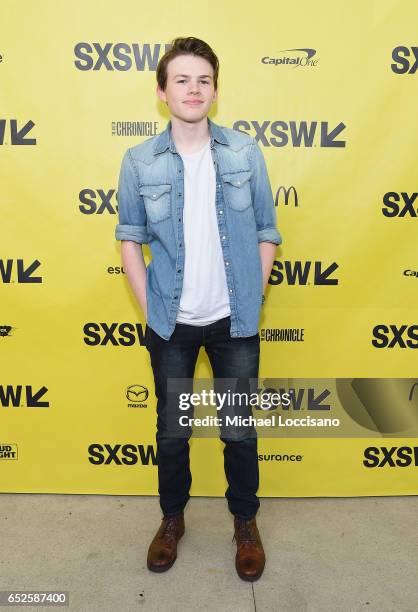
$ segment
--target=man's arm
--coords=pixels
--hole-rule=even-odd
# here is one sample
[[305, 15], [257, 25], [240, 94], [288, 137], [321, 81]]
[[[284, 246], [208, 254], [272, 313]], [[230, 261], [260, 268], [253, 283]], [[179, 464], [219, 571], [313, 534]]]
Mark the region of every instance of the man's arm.
[[146, 278], [146, 268], [141, 245], [133, 241], [127, 241], [123, 240], [121, 244], [121, 256], [124, 269], [132, 290], [145, 316], [147, 322]]
[[254, 139], [250, 148], [250, 166], [252, 173], [250, 181], [251, 187], [252, 198], [256, 222], [260, 256], [261, 257], [263, 276], [263, 294], [266, 289], [275, 258], [276, 246], [282, 243], [282, 238], [276, 226], [276, 213], [271, 186], [264, 157], [260, 147]]
[[118, 211], [119, 221], [115, 229], [115, 236], [117, 240], [121, 240], [121, 254], [123, 266], [132, 290], [147, 320], [146, 281], [146, 268], [141, 245], [148, 243], [149, 238], [146, 226], [147, 222], [146, 213], [143, 199], [139, 192], [139, 177], [131, 155], [128, 148], [123, 158], [119, 176], [118, 191]]
[[263, 295], [267, 286], [269, 277], [272, 269], [275, 258], [276, 244], [269, 242], [259, 242], [259, 249], [261, 260], [262, 265], [263, 281]]

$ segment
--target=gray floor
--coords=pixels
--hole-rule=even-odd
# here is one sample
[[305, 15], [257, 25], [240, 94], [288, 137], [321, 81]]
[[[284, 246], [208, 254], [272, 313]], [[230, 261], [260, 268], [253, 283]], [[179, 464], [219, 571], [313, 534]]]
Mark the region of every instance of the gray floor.
[[[261, 498], [261, 507], [257, 519], [267, 558], [265, 570], [260, 580], [252, 584], [244, 582], [236, 575], [234, 564], [233, 520], [224, 499], [195, 497], [190, 500], [185, 512], [186, 532], [179, 544], [177, 562], [164, 574], [151, 573], [146, 567], [146, 555], [149, 543], [160, 523], [161, 515], [157, 497], [1, 494], [1, 523], [0, 590], [66, 590], [70, 592], [70, 609], [78, 611], [125, 612], [140, 610], [177, 611], [301, 611], [341, 611], [418, 612], [418, 497], [277, 499]], [[13, 610], [27, 610], [32, 608], [17, 606]]]

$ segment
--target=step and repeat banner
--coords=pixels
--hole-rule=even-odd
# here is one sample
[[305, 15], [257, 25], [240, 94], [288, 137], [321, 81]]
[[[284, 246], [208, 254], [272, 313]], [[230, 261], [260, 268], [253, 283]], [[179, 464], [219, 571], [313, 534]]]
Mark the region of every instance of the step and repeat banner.
[[[117, 184], [121, 161], [126, 149], [164, 130], [169, 119], [167, 108], [156, 96], [156, 66], [175, 36], [195, 36], [208, 42], [220, 58], [219, 97], [209, 116], [215, 123], [255, 136], [266, 159], [283, 243], [276, 252], [260, 323], [261, 355], [258, 391], [280, 390], [289, 400], [256, 412], [266, 420], [259, 428], [260, 496], [341, 496], [418, 494], [418, 229], [417, 125], [418, 73], [417, 4], [414, 0], [323, 1], [279, 5], [271, 0], [255, 8], [252, 2], [166, 3], [75, 1], [14, 2], [3, 0], [0, 36], [0, 174], [1, 203], [0, 302], [0, 491], [157, 495], [156, 410], [152, 371], [144, 340], [145, 320], [129, 286], [114, 233], [117, 222]], [[198, 427], [190, 443], [193, 475], [192, 495], [223, 496], [227, 485], [223, 471], [223, 444], [216, 435], [201, 435]], [[213, 376], [204, 349], [200, 350], [195, 379], [208, 380]], [[147, 266], [151, 257], [148, 246], [143, 247]]]

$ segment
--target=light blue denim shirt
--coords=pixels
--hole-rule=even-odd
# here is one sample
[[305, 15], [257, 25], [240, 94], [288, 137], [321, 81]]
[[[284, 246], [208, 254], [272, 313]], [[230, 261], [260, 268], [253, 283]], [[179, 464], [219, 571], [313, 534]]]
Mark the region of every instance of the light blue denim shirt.
[[[171, 135], [171, 119], [164, 131], [127, 150], [123, 156], [118, 185], [118, 211], [119, 221], [115, 229], [116, 240], [126, 240], [149, 245], [153, 257], [146, 271], [147, 324], [164, 339], [169, 340], [174, 330], [182, 290], [185, 256], [183, 221], [184, 193], [184, 166]], [[216, 209], [220, 243], [222, 250], [231, 311], [230, 337], [246, 337], [257, 334], [262, 300], [263, 278], [258, 243], [265, 241], [279, 245], [283, 240], [276, 227], [276, 215], [272, 191], [263, 154], [253, 136], [216, 124], [207, 117], [210, 134], [210, 149], [216, 172]]]

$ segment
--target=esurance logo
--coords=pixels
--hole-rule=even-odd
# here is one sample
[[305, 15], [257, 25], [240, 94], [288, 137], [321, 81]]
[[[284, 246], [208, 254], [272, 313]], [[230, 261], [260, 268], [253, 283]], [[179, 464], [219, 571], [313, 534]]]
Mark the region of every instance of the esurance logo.
[[261, 124], [257, 121], [236, 120], [233, 125], [233, 129], [252, 135], [250, 130], [254, 129], [255, 133], [254, 138], [264, 146], [284, 147], [290, 145], [296, 148], [304, 147], [309, 148], [315, 147], [328, 148], [344, 148], [346, 145], [346, 140], [336, 140], [346, 126], [343, 122], [331, 125], [326, 121], [291, 121], [287, 122], [279, 120], [271, 122], [267, 120]]
[[338, 285], [338, 279], [332, 276], [338, 267], [338, 263], [334, 262], [328, 265], [320, 261], [292, 261], [282, 261], [275, 260], [272, 269], [269, 280], [269, 284], [276, 285], [286, 283], [289, 285], [300, 285], [304, 286], [313, 284], [316, 285]]
[[414, 47], [398, 46], [393, 49], [392, 54], [392, 58], [395, 62], [391, 64], [392, 71], [397, 74], [415, 74], [417, 70], [418, 66], [418, 47], [412, 46]]
[[387, 192], [383, 198], [383, 202], [384, 206], [382, 210], [383, 215], [387, 217], [403, 217], [407, 216], [414, 217], [418, 217], [418, 207], [414, 207], [418, 194], [418, 192], [415, 192], [410, 195], [405, 192], [398, 193], [396, 192]]
[[364, 451], [364, 456], [363, 465], [368, 468], [383, 467], [391, 467], [389, 468], [401, 467], [418, 466], [418, 447], [401, 446], [403, 447], [367, 447]]
[[315, 49], [305, 48], [299, 48], [295, 49], [287, 49], [278, 52], [278, 57], [273, 57], [265, 56], [261, 59], [261, 63], [269, 65], [280, 66], [287, 66], [293, 68], [309, 68], [316, 67], [319, 62], [319, 58], [315, 57], [317, 53]]
[[137, 43], [130, 44], [126, 43], [114, 43], [110, 42], [102, 44], [100, 43], [78, 42], [74, 48], [74, 54], [77, 59], [74, 62], [76, 68], [82, 71], [97, 70], [120, 71], [126, 71], [133, 69], [139, 71], [156, 71], [157, 66], [160, 56], [171, 48], [173, 44], [152, 44], [146, 43], [141, 45]]

